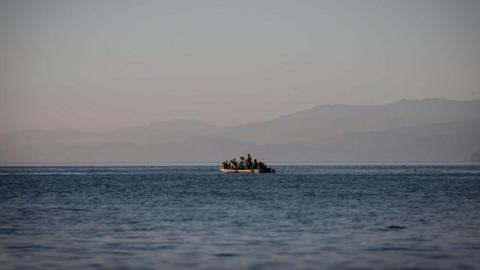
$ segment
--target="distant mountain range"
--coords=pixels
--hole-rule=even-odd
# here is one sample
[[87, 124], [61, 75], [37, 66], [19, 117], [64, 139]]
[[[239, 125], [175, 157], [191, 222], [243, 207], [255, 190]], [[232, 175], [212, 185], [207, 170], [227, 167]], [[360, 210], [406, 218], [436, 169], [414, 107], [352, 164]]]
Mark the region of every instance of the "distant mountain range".
[[153, 123], [149, 125], [120, 129], [114, 131], [101, 133], [88, 133], [72, 130], [42, 131], [27, 131], [0, 135], [0, 162], [5, 163], [14, 162], [52, 163], [61, 162], [75, 163], [92, 162], [216, 162], [249, 152], [265, 161], [300, 162], [326, 162], [407, 161], [469, 161], [473, 153], [480, 150], [480, 100], [468, 101], [456, 101], [441, 99], [426, 99], [424, 100], [402, 100], [391, 104], [362, 106], [348, 105], [323, 105], [267, 121], [254, 123], [228, 128], [219, 127], [193, 120], [176, 120]]
[[323, 105], [289, 115], [279, 117], [270, 121], [247, 124], [224, 131], [228, 137], [250, 142], [265, 143], [286, 143], [310, 141], [316, 141], [320, 139], [330, 138], [340, 135], [353, 132], [360, 132], [381, 131], [403, 127], [423, 125], [427, 124], [471, 120], [480, 117], [480, 101], [453, 101], [441, 99], [426, 99], [417, 101], [413, 100], [403, 100], [393, 103], [375, 106], [369, 105], [358, 106], [350, 105]]

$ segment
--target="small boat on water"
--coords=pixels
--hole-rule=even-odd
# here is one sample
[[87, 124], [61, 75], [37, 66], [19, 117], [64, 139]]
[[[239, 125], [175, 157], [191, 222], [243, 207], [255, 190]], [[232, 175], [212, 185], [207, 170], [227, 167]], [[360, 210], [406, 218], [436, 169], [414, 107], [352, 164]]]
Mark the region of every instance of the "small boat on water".
[[220, 171], [224, 173], [236, 173], [251, 174], [270, 173], [275, 173], [275, 170], [271, 168], [267, 168], [262, 170], [258, 169], [228, 169], [220, 168]]
[[262, 162], [252, 158], [248, 153], [246, 158], [241, 155], [239, 163], [235, 158], [229, 161], [225, 160], [222, 164], [220, 171], [224, 173], [237, 173], [250, 174], [271, 173], [275, 173], [275, 170], [267, 166]]

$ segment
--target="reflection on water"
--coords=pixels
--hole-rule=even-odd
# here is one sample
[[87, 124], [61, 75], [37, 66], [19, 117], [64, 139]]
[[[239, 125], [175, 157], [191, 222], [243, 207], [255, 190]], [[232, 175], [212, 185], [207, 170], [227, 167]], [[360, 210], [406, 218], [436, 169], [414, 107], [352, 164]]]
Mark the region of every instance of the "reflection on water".
[[214, 166], [170, 167], [166, 166], [62, 167], [0, 167], [0, 262], [2, 269], [89, 268], [179, 269], [343, 269], [376, 268], [406, 269], [411, 268], [473, 269], [480, 267], [480, 166], [345, 166], [276, 166], [277, 175], [221, 175]]

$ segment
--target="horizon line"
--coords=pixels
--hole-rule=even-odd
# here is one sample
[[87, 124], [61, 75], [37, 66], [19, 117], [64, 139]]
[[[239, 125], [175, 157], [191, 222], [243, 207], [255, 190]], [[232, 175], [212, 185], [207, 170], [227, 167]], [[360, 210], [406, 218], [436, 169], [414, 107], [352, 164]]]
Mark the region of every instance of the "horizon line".
[[[182, 161], [184, 162], [43, 162], [39, 163], [33, 162], [8, 162], [0, 163], [0, 168], [5, 167], [47, 167], [51, 166], [66, 167], [81, 167], [96, 166], [100, 167], [105, 166], [124, 166], [128, 167], [133, 166], [146, 167], [179, 166], [177, 167], [187, 166], [191, 166], [194, 164], [197, 166], [210, 166], [216, 164], [221, 165], [221, 161], [215, 162]], [[480, 162], [470, 161], [467, 160], [463, 161], [450, 161], [447, 160], [443, 161], [267, 161], [269, 164], [273, 164], [281, 166], [291, 166], [314, 165], [320, 166], [325, 165], [371, 165], [375, 164], [380, 165], [384, 164], [387, 165], [413, 165], [417, 164], [432, 165], [446, 165], [451, 164], [474, 165], [480, 165]]]

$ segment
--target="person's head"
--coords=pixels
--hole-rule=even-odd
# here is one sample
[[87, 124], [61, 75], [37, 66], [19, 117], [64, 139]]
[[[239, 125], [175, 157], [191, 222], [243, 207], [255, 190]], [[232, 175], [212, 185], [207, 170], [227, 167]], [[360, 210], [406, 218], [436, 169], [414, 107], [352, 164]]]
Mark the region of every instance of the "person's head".
[[254, 162], [257, 163], [257, 161], [258, 160], [254, 159]]
[[242, 156], [239, 158], [242, 160], [244, 160], [244, 157]]

